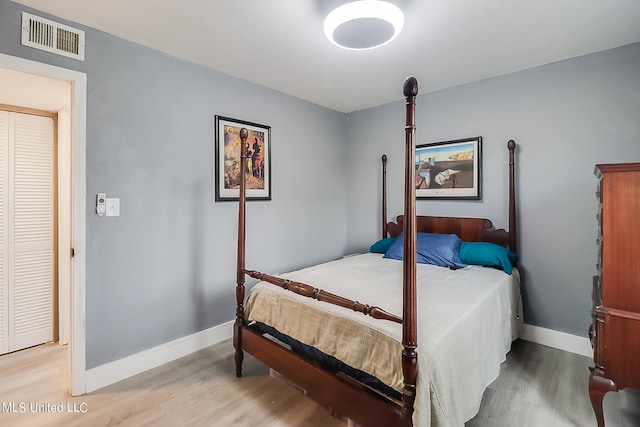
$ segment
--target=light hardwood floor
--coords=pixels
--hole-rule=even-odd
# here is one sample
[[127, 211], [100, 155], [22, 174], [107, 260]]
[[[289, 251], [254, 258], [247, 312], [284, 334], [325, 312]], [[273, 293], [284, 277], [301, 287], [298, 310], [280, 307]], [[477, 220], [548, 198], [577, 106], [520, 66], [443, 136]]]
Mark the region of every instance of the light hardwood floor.
[[[250, 356], [246, 354], [243, 379], [234, 377], [233, 352], [230, 341], [225, 341], [183, 358], [81, 397], [71, 398], [67, 392], [67, 348], [49, 344], [0, 357], [0, 426], [241, 426], [346, 426], [345, 422], [335, 418], [296, 389], [280, 379], [268, 376], [268, 369]], [[595, 420], [587, 397], [588, 358], [523, 341], [516, 341], [501, 370], [500, 377], [486, 390], [479, 414], [466, 427], [530, 426], [535, 427], [574, 426], [595, 426]], [[605, 399], [605, 411], [608, 427], [640, 427], [640, 393], [625, 390], [619, 393], [609, 393]], [[63, 412], [52, 412], [61, 408]]]
[[[558, 427], [570, 426], [585, 427], [597, 426], [588, 394], [589, 367], [594, 365], [592, 359], [571, 353], [521, 340], [517, 340], [512, 344], [512, 348], [501, 368], [500, 376], [485, 391], [479, 413], [465, 427], [505, 426]], [[616, 393], [608, 393], [604, 399], [605, 422], [607, 427], [640, 427], [640, 390], [626, 389]]]

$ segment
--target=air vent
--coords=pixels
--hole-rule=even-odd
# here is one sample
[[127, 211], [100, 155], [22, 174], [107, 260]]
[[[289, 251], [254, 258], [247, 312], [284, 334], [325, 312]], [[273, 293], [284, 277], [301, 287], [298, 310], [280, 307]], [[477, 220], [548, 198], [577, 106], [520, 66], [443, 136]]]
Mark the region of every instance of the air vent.
[[22, 14], [22, 34], [21, 41], [23, 45], [84, 61], [85, 32], [80, 30], [24, 12]]

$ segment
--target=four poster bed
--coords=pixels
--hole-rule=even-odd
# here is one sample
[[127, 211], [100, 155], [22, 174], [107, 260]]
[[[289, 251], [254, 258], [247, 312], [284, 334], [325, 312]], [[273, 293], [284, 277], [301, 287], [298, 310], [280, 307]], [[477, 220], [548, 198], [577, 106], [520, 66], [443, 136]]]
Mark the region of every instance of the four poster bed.
[[[315, 400], [326, 406], [333, 412], [364, 426], [460, 426], [477, 413], [484, 389], [499, 375], [499, 367], [517, 334], [520, 318], [519, 272], [501, 256], [498, 264], [474, 259], [472, 252], [465, 252], [466, 259], [459, 258], [468, 248], [500, 248], [512, 258], [516, 249], [514, 158], [515, 142], [509, 141], [509, 231], [494, 229], [489, 219], [415, 216], [415, 101], [418, 91], [416, 78], [410, 77], [403, 83], [406, 100], [404, 213], [393, 222], [386, 221], [386, 156], [383, 156], [383, 239], [372, 246], [372, 252], [348, 257], [276, 277], [245, 268], [245, 179], [240, 179], [240, 192], [236, 297], [237, 303], [234, 336], [236, 375], [241, 376], [244, 350], [300, 387]], [[246, 275], [260, 280], [245, 301], [245, 279]], [[423, 263], [425, 257], [435, 257], [437, 265]], [[244, 175], [246, 158], [243, 151], [240, 169]], [[244, 150], [247, 132], [244, 128], [240, 135]], [[367, 299], [369, 304], [357, 302], [358, 298]]]

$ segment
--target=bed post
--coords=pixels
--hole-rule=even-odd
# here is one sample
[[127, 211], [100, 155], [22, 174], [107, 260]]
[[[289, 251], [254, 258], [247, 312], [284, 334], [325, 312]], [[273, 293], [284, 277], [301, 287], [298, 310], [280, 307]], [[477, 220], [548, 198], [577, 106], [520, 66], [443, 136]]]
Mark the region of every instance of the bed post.
[[405, 182], [404, 209], [403, 284], [403, 337], [402, 366], [404, 382], [402, 401], [402, 416], [407, 419], [411, 416], [416, 395], [417, 361], [417, 324], [416, 293], [416, 228], [415, 155], [415, 100], [418, 93], [418, 87], [417, 80], [413, 77], [408, 77], [404, 83], [403, 91], [406, 98], [405, 156]]
[[382, 237], [383, 239], [387, 237], [387, 199], [386, 190], [387, 192], [386, 185], [386, 169], [387, 157], [384, 153], [381, 158], [382, 164]]
[[507, 147], [509, 151], [509, 249], [512, 251], [517, 253], [517, 230], [516, 207], [516, 201], [514, 155], [516, 144], [514, 140], [508, 140]]
[[240, 159], [239, 190], [238, 232], [237, 253], [237, 273], [236, 296], [237, 307], [236, 308], [236, 318], [234, 326], [234, 333], [233, 342], [235, 350], [235, 358], [236, 376], [240, 378], [242, 371], [242, 365], [244, 357], [242, 347], [242, 328], [244, 320], [245, 274], [246, 218], [246, 177], [247, 151], [246, 142], [248, 135], [248, 129], [242, 128], [239, 134], [241, 141]]

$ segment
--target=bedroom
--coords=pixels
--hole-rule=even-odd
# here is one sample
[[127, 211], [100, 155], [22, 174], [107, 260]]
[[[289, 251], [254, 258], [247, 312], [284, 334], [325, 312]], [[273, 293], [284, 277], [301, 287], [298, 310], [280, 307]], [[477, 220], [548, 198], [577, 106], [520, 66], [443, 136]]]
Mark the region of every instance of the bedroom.
[[[85, 62], [77, 62], [21, 46], [18, 29], [23, 6], [4, 0], [0, 4], [0, 53], [80, 71], [87, 74], [86, 279], [86, 368], [90, 377], [102, 366], [227, 323], [233, 318], [234, 248], [237, 205], [213, 202], [213, 115], [218, 114], [270, 125], [273, 139], [273, 200], [250, 204], [252, 235], [256, 239], [276, 246], [250, 245], [248, 255], [253, 267], [266, 271], [290, 270], [366, 249], [379, 234], [379, 157], [384, 151], [389, 157], [390, 216], [400, 212], [402, 105], [398, 102], [344, 114], [171, 57], [84, 26], [91, 43]], [[584, 349], [591, 304], [591, 277], [595, 272], [596, 248], [594, 163], [634, 161], [640, 156], [637, 89], [640, 85], [640, 45], [635, 44], [435, 92], [418, 97], [418, 142], [431, 142], [480, 135], [484, 136], [483, 195], [482, 202], [418, 202], [418, 212], [448, 215], [487, 215], [500, 227], [506, 226], [506, 193], [501, 174], [505, 160], [504, 143], [512, 137], [519, 143], [520, 211], [525, 318], [532, 330], [566, 345], [575, 340]], [[95, 194], [102, 191], [121, 199], [121, 217], [101, 218], [92, 213]], [[313, 157], [316, 161], [304, 163], [305, 175], [287, 165]], [[386, 82], [400, 97], [402, 81]], [[57, 21], [57, 16], [26, 9], [31, 12]], [[325, 165], [336, 165], [328, 175]]]

